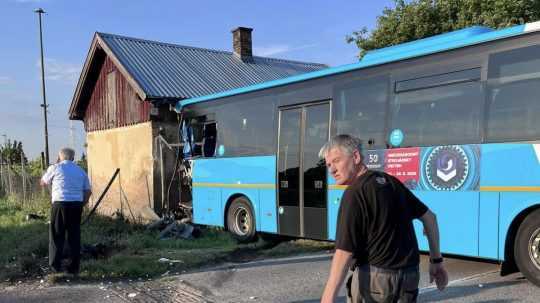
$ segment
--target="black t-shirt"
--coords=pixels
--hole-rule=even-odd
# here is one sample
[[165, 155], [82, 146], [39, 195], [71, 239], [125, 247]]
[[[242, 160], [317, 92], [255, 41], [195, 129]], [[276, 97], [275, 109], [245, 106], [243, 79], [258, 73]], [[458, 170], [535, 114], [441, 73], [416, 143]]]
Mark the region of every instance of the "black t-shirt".
[[352, 183], [344, 193], [339, 210], [336, 238], [336, 248], [347, 251], [352, 253], [358, 265], [369, 264], [377, 267], [389, 269], [396, 269], [418, 265], [419, 261], [418, 245], [412, 222], [416, 218], [421, 217], [428, 209], [421, 201], [396, 178], [383, 172], [367, 171]]

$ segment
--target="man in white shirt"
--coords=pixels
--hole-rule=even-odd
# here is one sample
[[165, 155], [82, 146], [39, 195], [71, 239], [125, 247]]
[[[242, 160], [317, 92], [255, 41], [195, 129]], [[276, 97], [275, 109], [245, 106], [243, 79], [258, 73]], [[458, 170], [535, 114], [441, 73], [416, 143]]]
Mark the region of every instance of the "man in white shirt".
[[49, 231], [49, 264], [54, 271], [58, 272], [62, 271], [61, 264], [65, 239], [67, 233], [67, 240], [69, 247], [71, 262], [67, 269], [68, 273], [78, 274], [80, 262], [80, 225], [83, 206], [88, 202], [91, 192], [88, 176], [85, 171], [73, 162], [75, 153], [73, 149], [67, 148], [62, 148], [59, 153], [57, 163], [50, 166], [42, 177], [40, 182], [42, 186], [51, 186], [52, 202], [51, 215], [51, 219]]

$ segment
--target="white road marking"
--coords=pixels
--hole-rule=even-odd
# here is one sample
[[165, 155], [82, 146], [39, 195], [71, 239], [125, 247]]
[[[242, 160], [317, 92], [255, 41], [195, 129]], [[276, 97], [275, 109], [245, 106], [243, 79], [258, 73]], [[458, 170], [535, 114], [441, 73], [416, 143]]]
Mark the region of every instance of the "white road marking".
[[[498, 270], [494, 270], [496, 271], [491, 271], [483, 273], [477, 274], [462, 278], [450, 281], [447, 286], [449, 286], [463, 282], [475, 280], [491, 274], [497, 273], [500, 271]], [[425, 287], [419, 289], [419, 294], [423, 294], [431, 292], [437, 290], [436, 284], [431, 286]]]

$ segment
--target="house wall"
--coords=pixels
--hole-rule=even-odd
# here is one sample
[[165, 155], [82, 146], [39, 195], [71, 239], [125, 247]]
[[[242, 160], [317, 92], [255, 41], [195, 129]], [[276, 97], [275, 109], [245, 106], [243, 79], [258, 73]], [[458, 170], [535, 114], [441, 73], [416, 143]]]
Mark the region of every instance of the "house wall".
[[[178, 148], [173, 146], [171, 150], [164, 144], [160, 144], [160, 140], [154, 140], [154, 146], [153, 150], [154, 158], [154, 197], [154, 210], [159, 213], [169, 210], [177, 209], [180, 200], [180, 196], [179, 192], [180, 186], [178, 171], [176, 171], [178, 158]], [[164, 121], [152, 121], [152, 127], [153, 137], [156, 138], [161, 135], [169, 144], [178, 144], [178, 122]], [[161, 161], [163, 161], [164, 174], [161, 176]], [[189, 197], [184, 196], [182, 200]], [[162, 150], [160, 153], [160, 147]], [[163, 176], [163, 185], [162, 183]]]
[[94, 87], [88, 104], [85, 110], [84, 117], [84, 125], [87, 132], [102, 130], [125, 126], [150, 121], [150, 113], [152, 106], [149, 102], [143, 102], [138, 96], [135, 91], [129, 84], [127, 80], [110, 59], [106, 57], [100, 69], [98, 78]]
[[93, 194], [90, 202], [95, 203], [106, 186], [116, 169], [120, 167], [120, 173], [105, 196], [98, 209], [101, 213], [111, 214], [118, 210], [122, 211], [125, 217], [131, 219], [130, 206], [135, 218], [139, 216], [141, 209], [146, 206], [154, 209], [154, 169], [152, 123], [148, 122], [109, 130], [87, 132], [87, 150], [89, 175], [91, 182]]

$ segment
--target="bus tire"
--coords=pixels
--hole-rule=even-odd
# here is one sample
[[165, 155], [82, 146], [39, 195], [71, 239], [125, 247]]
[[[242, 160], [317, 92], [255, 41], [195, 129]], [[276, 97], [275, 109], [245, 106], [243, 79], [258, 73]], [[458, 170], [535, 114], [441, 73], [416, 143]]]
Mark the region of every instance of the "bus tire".
[[227, 216], [227, 225], [228, 229], [236, 240], [241, 243], [247, 243], [252, 242], [256, 240], [256, 236], [255, 219], [253, 210], [250, 202], [247, 198], [243, 197], [239, 197], [233, 200], [228, 209]]
[[514, 254], [517, 266], [522, 274], [530, 281], [534, 284], [540, 287], [540, 209], [537, 209], [528, 215], [521, 224], [518, 230], [514, 247]]

